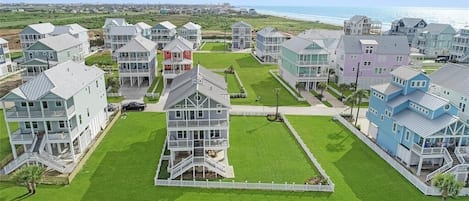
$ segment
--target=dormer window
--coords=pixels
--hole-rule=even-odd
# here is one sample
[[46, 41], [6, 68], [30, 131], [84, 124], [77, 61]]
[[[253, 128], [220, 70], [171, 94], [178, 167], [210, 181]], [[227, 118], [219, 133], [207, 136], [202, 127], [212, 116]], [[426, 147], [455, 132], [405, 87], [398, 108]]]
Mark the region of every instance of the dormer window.
[[444, 110], [447, 111], [450, 109], [450, 105], [448, 104], [444, 106]]

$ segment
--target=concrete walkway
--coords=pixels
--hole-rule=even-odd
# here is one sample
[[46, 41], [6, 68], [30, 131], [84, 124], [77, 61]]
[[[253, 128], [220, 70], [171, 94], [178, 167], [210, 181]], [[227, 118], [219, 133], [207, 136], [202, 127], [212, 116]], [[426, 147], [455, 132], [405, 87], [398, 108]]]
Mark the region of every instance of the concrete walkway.
[[325, 107], [320, 100], [315, 97], [308, 91], [300, 90], [300, 95], [312, 106], [321, 105]]
[[323, 94], [327, 101], [331, 104], [332, 104], [333, 107], [345, 107], [345, 105], [343, 103], [333, 96], [326, 90], [325, 90]]

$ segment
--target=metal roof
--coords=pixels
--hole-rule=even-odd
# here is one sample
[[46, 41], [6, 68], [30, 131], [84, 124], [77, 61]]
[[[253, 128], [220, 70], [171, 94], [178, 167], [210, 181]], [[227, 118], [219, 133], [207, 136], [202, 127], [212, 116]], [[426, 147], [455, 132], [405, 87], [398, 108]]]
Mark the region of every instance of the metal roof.
[[26, 83], [15, 89], [10, 92], [22, 97], [26, 100], [33, 101], [37, 100], [46, 95], [52, 93], [66, 100], [74, 95], [99, 77], [105, 73], [102, 70], [96, 67], [91, 67], [71, 61], [67, 61], [45, 71]]
[[275, 28], [269, 27], [265, 27], [265, 28], [257, 32], [257, 34], [265, 37], [279, 37], [286, 38], [286, 37], [283, 33], [279, 31]]
[[190, 22], [189, 22], [185, 24], [180, 28], [184, 28], [188, 30], [196, 30], [201, 29], [201, 26], [197, 24]]
[[155, 25], [154, 28], [157, 29], [161, 28], [168, 29], [176, 29], [176, 26], [170, 22], [168, 21], [163, 21], [165, 22], [161, 22]]
[[50, 66], [54, 66], [59, 62], [49, 60], [49, 61], [36, 58], [34, 58], [29, 60], [28, 60], [23, 63], [19, 64], [19, 65], [23, 66], [24, 65], [48, 65], [48, 62]]
[[136, 26], [132, 25], [130, 26], [114, 26], [110, 27], [109, 35], [137, 35], [138, 33], [138, 28]]
[[431, 79], [431, 83], [438, 85], [445, 88], [453, 90], [466, 96], [469, 96], [469, 66], [459, 64], [449, 63], [443, 66], [436, 71], [429, 75], [430, 79]]
[[[284, 47], [298, 54], [328, 54], [328, 52], [325, 46], [323, 41], [319, 40], [310, 40], [298, 37], [294, 37], [289, 40], [285, 41], [282, 45]], [[316, 47], [317, 48], [312, 48], [312, 47]]]
[[230, 101], [229, 96], [227, 90], [227, 85], [223, 77], [206, 69], [200, 65], [198, 65], [189, 71], [175, 77], [171, 85], [167, 100], [164, 107], [165, 110], [171, 107], [175, 104], [184, 99], [198, 92], [210, 98], [226, 107], [230, 107]]
[[366, 16], [360, 15], [353, 15], [355, 16], [351, 17], [349, 21], [354, 22], [352, 23], [356, 23], [360, 21], [365, 18], [368, 18]]
[[449, 104], [449, 101], [438, 96], [425, 92], [419, 91], [421, 90], [416, 90], [411, 93], [404, 96], [399, 96], [395, 98], [387, 103], [389, 106], [394, 107], [398, 106], [408, 101], [410, 101], [429, 109], [433, 111], [445, 106], [445, 105]]
[[165, 51], [170, 51], [178, 49], [181, 50], [193, 50], [193, 43], [182, 37], [178, 36], [177, 36], [162, 49]]
[[134, 25], [141, 29], [149, 29], [153, 28], [149, 25], [143, 22], [138, 22], [140, 23], [137, 23]]
[[400, 91], [402, 90], [402, 88], [394, 85], [395, 84], [389, 83], [385, 83], [383, 84], [382, 84], [371, 86], [371, 88], [381, 93], [386, 95], [390, 95]]
[[51, 34], [52, 35], [58, 35], [68, 33], [73, 35], [74, 34], [80, 33], [82, 32], [86, 32], [89, 30], [76, 23], [74, 24], [70, 24], [62, 26], [56, 26], [54, 30]]
[[143, 37], [144, 36], [137, 35], [136, 37], [131, 40], [123, 46], [117, 50], [115, 51], [118, 52], [144, 52], [151, 51], [155, 49], [157, 44], [154, 42], [148, 39]]
[[408, 80], [418, 75], [422, 74], [421, 72], [417, 70], [407, 66], [402, 66], [397, 68], [391, 72], [391, 75], [401, 78], [405, 80]]
[[422, 137], [427, 137], [432, 135], [438, 132], [448, 126], [458, 121], [458, 118], [454, 116], [448, 114], [444, 114], [439, 117], [435, 119], [430, 119], [425, 117], [415, 112], [407, 109], [403, 111], [392, 117], [398, 124], [404, 126], [417, 134]]
[[[69, 34], [63, 34], [55, 36], [49, 37], [48, 37], [41, 39], [35, 43], [40, 43], [56, 51], [60, 51], [63, 50], [80, 45], [81, 43], [78, 39]], [[33, 45], [29, 47], [33, 47], [35, 45]]]
[[379, 36], [373, 35], [361, 35], [357, 36], [353, 35], [346, 35], [341, 37], [340, 43], [343, 43], [344, 52], [351, 54], [359, 54], [363, 53], [362, 45], [359, 40], [375, 40], [378, 44], [376, 50], [375, 48], [375, 53], [380, 54], [389, 54], [408, 55], [410, 52], [410, 48], [408, 44], [408, 40], [406, 36], [383, 35]]
[[249, 24], [243, 21], [238, 22], [235, 23], [230, 27], [234, 28], [238, 28], [242, 27], [247, 28], [251, 28], [252, 30], [252, 26]]
[[420, 21], [424, 21], [423, 20], [422, 18], [413, 18], [405, 17], [400, 20], [404, 25], [406, 27], [415, 27]]
[[452, 26], [448, 24], [432, 23], [431, 23], [426, 26], [426, 27], [421, 30], [421, 32], [428, 32], [432, 34], [438, 34], [442, 32], [448, 28], [449, 28], [453, 30], [453, 32], [456, 32]]
[[29, 28], [35, 31], [40, 34], [48, 34], [54, 31], [54, 25], [50, 23], [38, 23], [40, 24], [35, 24], [29, 25], [24, 29], [20, 33], [20, 34], [27, 30]]
[[127, 26], [128, 24], [124, 18], [106, 18], [104, 26], [101, 28], [104, 28], [110, 25], [115, 26]]
[[4, 39], [0, 37], [0, 44], [4, 44], [9, 42]]

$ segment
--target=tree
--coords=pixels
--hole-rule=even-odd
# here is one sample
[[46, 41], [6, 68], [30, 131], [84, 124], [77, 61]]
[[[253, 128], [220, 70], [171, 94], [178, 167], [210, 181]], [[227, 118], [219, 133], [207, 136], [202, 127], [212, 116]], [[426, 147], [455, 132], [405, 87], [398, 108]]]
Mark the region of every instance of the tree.
[[326, 82], [321, 82], [317, 85], [317, 89], [320, 90], [320, 96], [322, 99], [324, 91], [326, 88], [327, 90], [327, 86]]
[[354, 97], [352, 95], [348, 96], [345, 100], [345, 104], [347, 105], [350, 105], [350, 118], [353, 119], [353, 108], [356, 102], [356, 98], [355, 100]]
[[20, 185], [24, 186], [28, 189], [28, 193], [33, 194], [37, 193], [36, 192], [36, 185], [38, 181], [42, 177], [45, 170], [44, 168], [37, 165], [27, 165], [22, 167], [17, 171], [13, 177], [16, 182]]
[[368, 91], [364, 90], [365, 89], [361, 89], [356, 91], [350, 96], [352, 96], [352, 100], [353, 99], [356, 101], [357, 105], [357, 112], [355, 120], [355, 126], [357, 126], [359, 112], [360, 110], [360, 105], [362, 101], [363, 98], [368, 98]]
[[350, 88], [350, 87], [349, 85], [345, 83], [342, 83], [338, 85], [339, 92], [341, 93], [341, 99], [339, 100], [342, 100], [345, 96], [344, 97], [344, 92]]
[[279, 100], [280, 88], [275, 88], [274, 91], [276, 95], [276, 107], [275, 120], [278, 121], [279, 119], [279, 114], [278, 110], [279, 106]]
[[298, 96], [300, 96], [300, 89], [303, 89], [305, 87], [305, 83], [303, 82], [298, 82], [295, 84], [295, 88], [297, 89]]
[[445, 201], [449, 197], [454, 197], [458, 195], [463, 186], [463, 183], [456, 180], [455, 175], [449, 173], [445, 173], [441, 174], [442, 173], [439, 174], [433, 178], [432, 183], [433, 185], [439, 189], [442, 194], [442, 200]]

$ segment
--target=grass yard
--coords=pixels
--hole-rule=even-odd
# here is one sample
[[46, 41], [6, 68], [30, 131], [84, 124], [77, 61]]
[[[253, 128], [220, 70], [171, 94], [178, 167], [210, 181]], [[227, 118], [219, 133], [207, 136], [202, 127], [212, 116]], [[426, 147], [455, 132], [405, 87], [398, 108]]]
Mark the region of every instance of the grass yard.
[[87, 65], [91, 65], [104, 66], [102, 65], [108, 66], [112, 66], [113, 68], [117, 68], [117, 62], [112, 60], [111, 53], [108, 51], [101, 51], [103, 52], [98, 52], [90, 56], [85, 59], [85, 64]]
[[[248, 181], [251, 182], [260, 182], [269, 183], [273, 181], [276, 183], [284, 183], [284, 182], [301, 184], [311, 177], [318, 175], [317, 170], [307, 157], [301, 148], [291, 134], [286, 126], [282, 123], [267, 121], [265, 117], [232, 116], [230, 122], [230, 147], [228, 150], [228, 157], [230, 165], [233, 165], [235, 176], [234, 180], [240, 182]], [[226, 179], [230, 181], [233, 179]]]
[[206, 51], [221, 51], [228, 50], [228, 43], [218, 42], [206, 42], [204, 46], [203, 46], [201, 50]]
[[11, 59], [12, 61], [23, 56], [23, 52], [19, 51], [21, 52], [14, 52], [10, 53]]
[[[0, 109], [0, 116], [1, 114], [0, 123], [0, 161], [10, 154], [12, 153], [11, 147], [9, 142], [9, 138], [6, 126], [2, 109]], [[9, 124], [11, 132], [12, 131], [14, 131], [18, 128], [18, 124], [16, 123], [11, 123]]]
[[[155, 78], [152, 83], [150, 87], [148, 88], [147, 92], [150, 93], [152, 92], [155, 86], [157, 87], [155, 91], [156, 94], [157, 92], [160, 96], [162, 94], [164, 82], [164, 78], [162, 77], [155, 77]], [[154, 98], [152, 98], [145, 96], [144, 98], [144, 102], [147, 103], [157, 103], [159, 100], [159, 96]], [[158, 86], [155, 85], [158, 83]]]
[[119, 96], [117, 97], [107, 97], [108, 104], [109, 103], [121, 103], [125, 98], [123, 96]]
[[289, 120], [322, 166], [335, 184], [335, 192], [331, 194], [328, 200], [343, 200], [352, 201], [357, 200], [370, 201], [374, 201], [378, 200], [383, 201], [409, 200], [416, 201], [422, 201], [441, 200], [437, 197], [425, 196], [416, 188], [370, 149], [338, 122], [333, 121], [331, 117], [293, 116], [288, 116]]
[[[248, 93], [248, 97], [240, 99], [232, 99], [230, 103], [241, 105], [254, 105], [275, 106], [276, 100], [274, 90], [276, 88], [280, 88], [279, 106], [310, 106], [305, 102], [300, 102], [290, 95], [287, 90], [270, 75], [268, 71], [278, 67], [275, 65], [263, 65], [256, 61], [250, 54], [232, 53], [194, 53], [194, 63], [199, 63], [203, 66], [210, 69], [228, 68], [231, 64], [234, 67]], [[260, 101], [255, 101], [259, 95]]]

